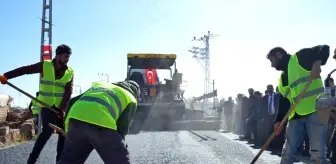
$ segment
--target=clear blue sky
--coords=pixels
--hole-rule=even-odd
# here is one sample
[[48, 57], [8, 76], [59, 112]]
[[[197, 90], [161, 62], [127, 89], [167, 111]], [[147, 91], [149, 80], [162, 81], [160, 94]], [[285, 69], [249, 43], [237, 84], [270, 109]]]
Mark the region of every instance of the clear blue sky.
[[[283, 46], [288, 52], [293, 53], [302, 47], [309, 47], [319, 44], [328, 44], [334, 51], [336, 43], [336, 1], [330, 0], [284, 0], [280, 1], [268, 0], [243, 1], [209, 0], [125, 0], [121, 1], [113, 0], [101, 0], [97, 1], [81, 0], [54, 0], [53, 5], [53, 34], [53, 51], [57, 45], [64, 43], [70, 45], [74, 51], [69, 64], [75, 71], [75, 85], [81, 85], [83, 90], [89, 87], [92, 81], [101, 80], [97, 73], [108, 73], [111, 81], [123, 80], [126, 75], [126, 53], [133, 52], [177, 53], [179, 70], [184, 73], [184, 79], [188, 81], [187, 95], [198, 95], [203, 93], [203, 77], [201, 68], [187, 50], [194, 44], [191, 40], [193, 36], [201, 36], [209, 30], [221, 36], [211, 41], [211, 78], [216, 80], [220, 96], [234, 96], [239, 92], [247, 93], [247, 87], [252, 87], [263, 92], [267, 84], [271, 83], [276, 85], [279, 73], [273, 70], [265, 57], [268, 50], [275, 46]], [[20, 66], [39, 62], [39, 50], [41, 27], [41, 21], [36, 17], [41, 17], [42, 9], [42, 1], [2, 0], [0, 4], [0, 62], [0, 74]], [[10, 81], [33, 95], [38, 89], [38, 75], [27, 75]], [[7, 93], [15, 98], [15, 104], [26, 105], [29, 99], [3, 84], [0, 88], [0, 93]], [[328, 65], [323, 70], [323, 76], [336, 67], [336, 63], [333, 59], [329, 59]]]

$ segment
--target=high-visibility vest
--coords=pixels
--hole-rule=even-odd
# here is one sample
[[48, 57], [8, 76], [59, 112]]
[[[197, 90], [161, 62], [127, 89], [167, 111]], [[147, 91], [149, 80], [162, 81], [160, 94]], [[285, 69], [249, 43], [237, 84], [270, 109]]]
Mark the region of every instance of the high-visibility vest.
[[37, 103], [38, 102], [32, 101], [32, 112], [34, 116], [39, 114], [41, 107], [38, 106]]
[[[65, 85], [69, 82], [70, 82], [73, 77], [73, 72], [72, 68], [68, 67], [68, 68], [65, 72], [62, 78], [56, 80], [55, 78], [55, 74], [53, 62], [50, 60], [45, 60], [43, 64], [43, 76], [40, 81], [39, 94], [37, 98], [41, 101], [45, 103], [50, 107], [54, 105], [58, 108], [59, 108], [63, 98], [65, 87]], [[36, 104], [41, 107], [45, 107], [43, 105], [37, 102], [36, 103]]]
[[69, 126], [69, 119], [75, 119], [92, 124], [102, 127], [108, 128], [110, 129], [117, 130], [116, 122], [117, 122], [122, 112], [124, 111], [128, 104], [133, 103], [137, 104], [137, 100], [131, 93], [124, 89], [120, 87], [113, 84], [109, 84], [104, 82], [94, 82], [92, 87], [83, 94], [72, 106], [69, 110], [65, 120], [65, 129], [67, 133]]
[[[289, 100], [292, 106], [299, 96], [303, 91], [307, 83], [310, 81], [311, 77], [311, 71], [308, 71], [301, 67], [298, 61], [296, 54], [295, 54], [290, 57], [290, 59], [288, 65], [288, 86], [283, 86], [281, 75], [280, 78], [278, 87], [280, 93]], [[290, 115], [288, 119], [288, 120], [292, 119], [295, 114], [296, 113], [302, 116], [310, 114], [316, 111], [316, 98], [324, 93], [324, 87], [321, 78], [318, 78], [313, 80], [310, 86], [307, 91], [303, 97], [296, 106], [294, 110]]]

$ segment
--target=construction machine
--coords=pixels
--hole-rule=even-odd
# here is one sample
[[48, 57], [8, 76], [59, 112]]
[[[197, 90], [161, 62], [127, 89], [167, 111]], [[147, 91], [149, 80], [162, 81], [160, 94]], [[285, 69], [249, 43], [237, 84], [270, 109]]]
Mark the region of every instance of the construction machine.
[[[142, 131], [172, 130], [170, 129], [174, 121], [182, 119], [185, 111], [185, 104], [183, 96], [184, 91], [181, 89], [182, 79], [182, 74], [177, 72], [176, 65], [176, 54], [169, 54], [133, 53], [129, 53], [127, 56], [127, 80], [132, 80], [138, 83], [141, 89], [141, 92], [137, 109], [130, 129], [130, 133], [136, 134]], [[161, 70], [166, 73], [168, 77], [161, 79], [160, 74]]]
[[[217, 90], [215, 90], [211, 92], [197, 97], [193, 97], [189, 103], [189, 109], [186, 109], [185, 113], [185, 117], [183, 117], [187, 120], [207, 120], [205, 110], [203, 110], [204, 108], [204, 102], [199, 105], [201, 105], [201, 109], [200, 111], [199, 107], [195, 107], [195, 104], [200, 101], [203, 100], [214, 97], [218, 96], [217, 95]], [[218, 109], [216, 108], [208, 108], [211, 110]], [[217, 115], [218, 119], [219, 119], [219, 114], [218, 117]], [[199, 109], [196, 109], [197, 108]]]

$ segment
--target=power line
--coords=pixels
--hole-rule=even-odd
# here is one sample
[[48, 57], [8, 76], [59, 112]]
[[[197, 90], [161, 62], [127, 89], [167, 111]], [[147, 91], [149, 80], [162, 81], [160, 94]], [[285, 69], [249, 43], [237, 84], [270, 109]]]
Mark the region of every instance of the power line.
[[208, 31], [207, 35], [200, 37], [199, 38], [193, 37], [192, 41], [202, 41], [205, 45], [205, 47], [201, 47], [193, 46], [190, 51], [189, 49], [188, 51], [192, 53], [194, 55], [192, 57], [196, 59], [199, 64], [203, 67], [204, 71], [204, 94], [205, 94], [209, 93], [210, 89], [210, 45], [209, 40], [214, 38], [215, 37], [219, 36], [220, 35], [215, 35], [210, 33], [210, 31]]
[[[107, 81], [105, 82], [109, 83], [109, 75], [106, 73], [98, 73], [98, 74], [101, 78], [100, 77], [100, 81]], [[106, 80], [104, 80], [104, 77], [106, 77]]]
[[78, 95], [82, 94], [82, 90], [80, 85], [75, 85], [75, 91], [77, 95]]

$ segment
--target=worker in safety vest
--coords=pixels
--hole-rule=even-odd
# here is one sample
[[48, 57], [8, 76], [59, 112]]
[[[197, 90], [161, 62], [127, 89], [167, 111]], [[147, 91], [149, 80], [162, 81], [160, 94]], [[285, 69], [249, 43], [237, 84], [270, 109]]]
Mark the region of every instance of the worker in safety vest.
[[[30, 101], [32, 102], [28, 105], [30, 106], [28, 107], [31, 112], [32, 112], [34, 120], [35, 134], [39, 133], [38, 132], [38, 129], [39, 115], [41, 107], [39, 107], [35, 101]], [[40, 92], [36, 92], [36, 98], [38, 97], [39, 93]]]
[[[305, 48], [290, 56], [283, 48], [279, 47], [274, 48], [268, 53], [267, 57], [270, 61], [272, 67], [279, 71], [282, 71], [279, 81], [278, 87], [281, 94], [286, 98], [279, 102], [279, 110], [286, 110], [289, 108], [289, 104], [293, 105], [297, 98], [303, 91], [306, 85], [310, 80], [313, 77], [312, 83], [303, 97], [296, 106], [294, 111], [290, 114], [286, 131], [286, 141], [281, 160], [281, 164], [292, 164], [296, 154], [301, 145], [305, 133], [308, 133], [310, 145], [310, 152], [312, 159], [320, 164], [326, 164], [326, 153], [325, 149], [326, 145], [326, 124], [324, 124], [318, 119], [315, 107], [316, 98], [324, 93], [324, 87], [320, 76], [321, 70], [321, 65], [325, 65], [329, 56], [329, 45], [322, 45], [309, 48]], [[281, 131], [279, 124], [284, 116], [278, 114], [274, 128], [278, 135]], [[284, 102], [289, 101], [290, 103]]]
[[69, 107], [65, 119], [65, 130], [67, 133], [63, 152], [60, 160], [58, 164], [65, 164], [84, 163], [91, 152], [94, 148], [96, 150], [104, 162], [110, 164], [126, 164], [130, 163], [128, 148], [124, 141], [130, 127], [131, 126], [137, 105], [137, 99], [140, 94], [140, 89], [138, 84], [133, 81], [123, 81], [114, 84], [110, 84], [103, 82], [97, 82], [83, 94], [73, 98], [70, 100]]
[[[53, 132], [53, 130], [47, 125], [50, 123], [55, 124], [60, 127], [63, 127], [63, 118], [64, 112], [71, 97], [72, 92], [73, 80], [73, 69], [67, 66], [71, 53], [71, 49], [69, 46], [62, 44], [56, 48], [56, 57], [52, 60], [46, 60], [32, 65], [24, 66], [8, 72], [1, 76], [0, 77], [0, 81], [2, 84], [6, 84], [8, 79], [12, 79], [21, 76], [25, 74], [31, 74], [40, 73], [42, 78], [39, 82], [40, 83], [39, 94], [38, 99], [59, 112], [58, 115], [50, 110], [46, 109], [42, 104], [36, 103], [41, 108], [42, 124], [42, 131], [36, 140], [32, 151], [28, 159], [27, 164], [34, 164], [39, 156], [44, 146], [49, 139]], [[60, 134], [58, 139], [56, 161], [58, 161], [63, 148], [65, 137]]]

